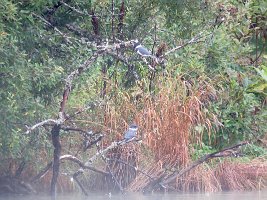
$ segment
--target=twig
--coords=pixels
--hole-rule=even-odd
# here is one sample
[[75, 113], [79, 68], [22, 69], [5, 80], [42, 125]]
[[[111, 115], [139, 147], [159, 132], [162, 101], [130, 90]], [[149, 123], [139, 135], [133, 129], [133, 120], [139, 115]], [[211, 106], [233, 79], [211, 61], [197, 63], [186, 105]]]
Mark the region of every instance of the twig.
[[[166, 56], [171, 53], [173, 53], [173, 52], [182, 48], [188, 45], [193, 43], [197, 43], [199, 40], [200, 39], [208, 35], [202, 36], [200, 36], [204, 33], [202, 32], [198, 34], [190, 40], [182, 45], [176, 47], [168, 51], [163, 55]], [[162, 55], [161, 57], [163, 57]]]
[[86, 148], [85, 150], [84, 148], [84, 151], [89, 148], [93, 145], [96, 144], [102, 140], [104, 136], [103, 134], [99, 134], [97, 138], [96, 138], [92, 141], [90, 142]]
[[113, 57], [127, 65], [128, 67], [132, 68], [133, 66], [134, 65], [130, 64], [129, 60], [122, 56], [116, 53], [112, 52], [108, 52], [107, 54]]
[[88, 40], [92, 42], [94, 40], [91, 34], [86, 30], [82, 29], [76, 25], [74, 24], [66, 24], [66, 28], [70, 31], [77, 35], [81, 37], [80, 41], [84, 40], [83, 41], [83, 44], [85, 41], [89, 41]]
[[81, 161], [76, 157], [71, 155], [64, 155], [60, 157], [61, 162], [63, 160], [68, 160], [74, 162], [79, 165], [82, 169], [88, 169], [95, 172], [99, 173], [103, 175], [109, 175], [109, 173], [95, 168], [90, 166], [87, 166]]
[[[93, 168], [89, 166], [92, 165], [95, 160], [100, 156], [105, 159], [104, 154], [110, 150], [118, 146], [121, 146], [128, 143], [123, 142], [125, 143], [117, 142], [112, 142], [114, 143], [110, 143], [112, 144], [106, 148], [107, 149], [97, 151], [97, 153], [92, 157], [82, 166], [81, 167], [81, 168], [74, 173], [74, 175], [77, 174], [78, 174], [78, 175], [83, 173], [83, 169], [86, 168]], [[108, 175], [110, 175], [114, 178], [114, 182], [115, 180], [117, 185], [118, 184], [119, 187], [122, 192], [123, 190], [120, 185], [115, 178], [113, 174], [110, 169], [109, 167], [109, 171]], [[106, 176], [107, 174], [107, 172], [104, 172]]]
[[79, 10], [76, 8], [72, 6], [71, 6], [63, 1], [60, 1], [64, 6], [69, 8], [73, 11], [74, 11], [79, 14], [88, 16], [92, 17], [94, 15], [89, 14], [88, 12], [84, 12]]
[[119, 159], [115, 159], [107, 158], [108, 161], [113, 161], [121, 163], [128, 166], [132, 168], [136, 171], [139, 172], [144, 175], [148, 177], [149, 179], [154, 180], [155, 180], [155, 179], [145, 172], [141, 170], [137, 167], [130, 164], [124, 161]]
[[74, 79], [74, 78], [78, 76], [84, 71], [91, 67], [91, 65], [98, 57], [100, 55], [104, 53], [104, 49], [102, 49], [96, 52], [88, 59], [79, 67], [75, 70], [69, 74], [65, 81], [65, 88], [63, 93], [63, 97], [60, 106], [61, 107], [60, 112], [64, 113], [66, 103], [72, 87], [72, 82]]
[[93, 134], [89, 134], [88, 131], [86, 131], [80, 128], [65, 126], [61, 126], [61, 128], [60, 126], [61, 130], [67, 131], [71, 131], [80, 132], [86, 135], [87, 136], [93, 136]]
[[68, 37], [64, 34], [56, 27], [54, 26], [48, 21], [42, 17], [34, 13], [32, 13], [32, 15], [38, 18], [46, 24], [50, 26], [64, 38], [68, 43], [72, 44], [72, 42], [68, 39], [72, 37]]
[[[102, 160], [106, 163], [108, 170], [111, 176], [119, 188], [119, 189], [123, 194], [123, 189], [121, 185], [118, 181], [114, 174], [113, 173], [107, 161], [109, 160], [102, 154], [101, 155]], [[96, 146], [99, 148], [99, 145]]]
[[115, 141], [110, 144], [112, 145], [110, 145], [103, 150], [98, 151], [95, 155], [90, 158], [85, 164], [85, 166], [90, 166], [98, 157], [103, 155], [107, 153], [110, 150], [115, 148], [119, 146], [122, 146], [130, 142], [135, 141], [141, 141], [138, 139], [133, 139], [133, 140], [125, 142], [117, 141], [119, 142]]
[[110, 150], [120, 145], [119, 144], [118, 142], [112, 142], [110, 146], [109, 146], [103, 150], [101, 152], [101, 150], [99, 151], [85, 163], [85, 166], [89, 166], [100, 156], [104, 154]]
[[88, 193], [87, 192], [81, 183], [78, 178], [78, 174], [79, 175], [83, 173], [83, 171], [78, 170], [80, 171], [75, 172], [73, 176], [73, 179], [76, 181], [78, 185], [81, 189], [83, 193], [87, 196], [88, 196]]
[[30, 182], [33, 183], [37, 181], [41, 178], [45, 176], [45, 175], [49, 170], [52, 166], [53, 162], [52, 161], [48, 163], [47, 166], [42, 169], [37, 175], [32, 178]]
[[[101, 174], [107, 176], [109, 175], [109, 173], [95, 168], [90, 166], [86, 166], [83, 162], [76, 157], [71, 155], [64, 155], [60, 157], [60, 161], [68, 160], [74, 162], [80, 166], [82, 170], [87, 169]], [[52, 161], [48, 163], [47, 166], [42, 169], [37, 175], [32, 178], [31, 183], [33, 183], [37, 181], [45, 175], [49, 170], [52, 167], [53, 163]]]
[[[148, 61], [147, 61], [145, 57], [141, 57], [142, 59], [151, 71], [154, 72], [156, 71], [156, 69], [150, 65]], [[150, 57], [153, 59], [155, 58]]]
[[92, 109], [97, 106], [101, 106], [103, 102], [98, 102], [97, 101], [98, 105], [96, 103], [92, 102], [90, 102], [87, 106], [82, 108], [83, 109], [80, 109], [73, 114], [68, 116], [66, 116], [66, 121], [69, 120], [70, 120], [77, 115], [81, 114], [81, 113], [85, 112], [90, 109]]

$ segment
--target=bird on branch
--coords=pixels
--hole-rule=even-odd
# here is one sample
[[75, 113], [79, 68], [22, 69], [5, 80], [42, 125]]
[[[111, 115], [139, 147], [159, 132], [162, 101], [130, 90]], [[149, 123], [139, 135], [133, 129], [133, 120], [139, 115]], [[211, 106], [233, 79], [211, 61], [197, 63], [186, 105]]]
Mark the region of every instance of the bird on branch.
[[133, 46], [136, 52], [143, 57], [153, 57], [150, 51], [146, 48], [140, 44], [138, 40], [135, 40], [133, 44]]
[[124, 134], [124, 138], [123, 140], [119, 142], [119, 144], [124, 143], [130, 142], [131, 141], [136, 138], [137, 133], [138, 129], [138, 126], [136, 124], [132, 124], [132, 126], [131, 124], [129, 128]]

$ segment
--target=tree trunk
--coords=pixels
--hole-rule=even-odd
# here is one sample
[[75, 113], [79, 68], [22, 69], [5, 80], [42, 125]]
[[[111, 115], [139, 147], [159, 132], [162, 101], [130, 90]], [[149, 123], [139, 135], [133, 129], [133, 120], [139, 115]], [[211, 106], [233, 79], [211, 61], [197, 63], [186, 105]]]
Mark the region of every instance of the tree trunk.
[[52, 141], [54, 148], [54, 152], [53, 169], [53, 173], [51, 183], [51, 195], [53, 199], [56, 199], [56, 188], [57, 180], [59, 173], [60, 162], [61, 146], [59, 137], [60, 129], [60, 125], [55, 125], [52, 130], [51, 133], [52, 137]]

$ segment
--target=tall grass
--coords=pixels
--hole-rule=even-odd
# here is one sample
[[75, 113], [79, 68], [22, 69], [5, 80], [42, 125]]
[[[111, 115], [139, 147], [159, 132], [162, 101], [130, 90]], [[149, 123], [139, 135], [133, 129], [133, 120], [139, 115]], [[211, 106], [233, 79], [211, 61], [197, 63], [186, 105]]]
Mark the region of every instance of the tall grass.
[[[203, 111], [211, 96], [216, 97], [215, 90], [205, 81], [200, 79], [195, 83], [187, 81], [182, 76], [169, 77], [167, 76], [157, 79], [154, 83], [157, 90], [152, 93], [145, 89], [146, 83], [139, 83], [139, 88], [137, 88], [131, 93], [119, 91], [115, 98], [110, 100], [106, 107], [105, 118], [105, 126], [108, 127], [108, 136], [103, 143], [103, 148], [112, 140], [122, 138], [127, 125], [133, 122], [139, 125], [139, 131], [138, 135], [142, 140], [142, 145], [136, 145], [131, 151], [137, 151], [133, 154], [129, 154], [129, 148], [121, 148], [116, 150], [108, 156], [122, 159], [125, 161], [131, 160], [131, 164], [135, 166], [141, 165], [153, 177], [157, 177], [167, 169], [177, 168], [181, 168], [186, 166], [190, 160], [189, 149], [189, 144], [192, 142], [202, 143], [202, 132], [194, 132], [194, 126], [200, 124], [205, 127], [208, 133], [211, 134], [212, 126], [210, 120]], [[149, 181], [149, 177], [143, 177], [138, 181], [136, 179], [130, 184], [129, 180], [133, 180], [133, 175], [138, 176], [134, 173], [123, 164], [119, 163], [113, 164], [112, 168], [117, 176], [117, 178], [123, 186], [132, 185], [129, 189], [138, 190], [138, 188], [133, 184], [138, 182], [139, 186], [145, 185]], [[150, 163], [146, 162], [149, 158]]]

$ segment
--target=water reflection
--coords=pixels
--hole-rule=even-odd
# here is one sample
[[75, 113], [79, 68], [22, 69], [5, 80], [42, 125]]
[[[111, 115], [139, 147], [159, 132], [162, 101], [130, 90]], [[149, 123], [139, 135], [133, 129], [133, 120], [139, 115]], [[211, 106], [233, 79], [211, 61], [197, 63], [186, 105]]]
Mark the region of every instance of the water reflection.
[[[114, 200], [267, 200], [267, 191], [247, 192], [230, 192], [218, 193], [214, 193], [208, 194], [210, 193], [201, 194], [197, 193], [183, 194], [174, 193], [168, 194], [155, 194], [145, 195], [136, 193], [130, 194], [121, 195], [115, 194], [91, 194], [87, 197], [80, 194], [74, 195], [73, 194], [69, 195], [59, 195], [57, 199], [58, 200]], [[38, 195], [33, 195], [29, 196], [0, 196], [0, 200], [51, 200], [50, 196]]]

